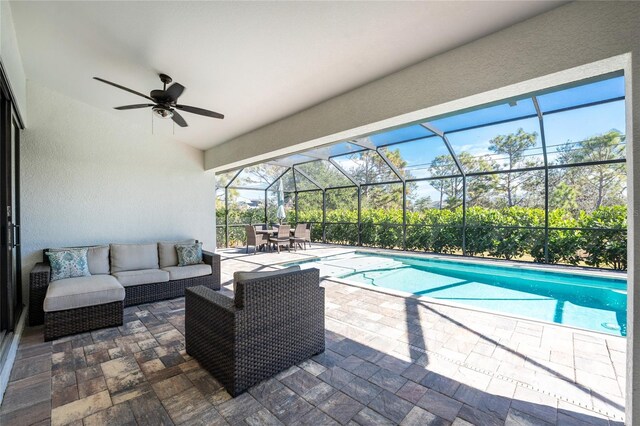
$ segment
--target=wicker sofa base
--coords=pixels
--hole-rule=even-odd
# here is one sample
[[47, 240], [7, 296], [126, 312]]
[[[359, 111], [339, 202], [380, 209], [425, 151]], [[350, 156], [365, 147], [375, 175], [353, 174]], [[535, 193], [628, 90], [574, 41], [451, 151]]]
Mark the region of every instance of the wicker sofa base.
[[65, 336], [107, 327], [119, 326], [123, 324], [123, 301], [109, 303], [61, 311], [47, 312], [44, 313], [44, 341], [50, 341]]
[[126, 296], [124, 302], [124, 307], [146, 303], [175, 298], [184, 296], [186, 288], [202, 285], [215, 290], [220, 290], [219, 280], [217, 284], [213, 275], [202, 276], [185, 279], [166, 282], [146, 284], [125, 287]]

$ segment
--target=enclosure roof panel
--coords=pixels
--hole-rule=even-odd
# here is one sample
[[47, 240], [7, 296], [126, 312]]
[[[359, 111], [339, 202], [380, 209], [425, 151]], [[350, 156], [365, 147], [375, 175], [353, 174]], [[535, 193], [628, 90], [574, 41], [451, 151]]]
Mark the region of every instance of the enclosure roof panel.
[[458, 131], [469, 128], [488, 125], [509, 120], [514, 120], [527, 117], [536, 116], [536, 111], [532, 101], [529, 98], [516, 101], [506, 102], [496, 105], [477, 109], [440, 118], [429, 122], [432, 126], [445, 133]]
[[623, 98], [625, 93], [624, 77], [620, 76], [604, 80], [594, 82], [544, 94], [537, 97], [541, 110], [544, 113], [551, 111], [573, 108], [600, 102], [604, 102]]

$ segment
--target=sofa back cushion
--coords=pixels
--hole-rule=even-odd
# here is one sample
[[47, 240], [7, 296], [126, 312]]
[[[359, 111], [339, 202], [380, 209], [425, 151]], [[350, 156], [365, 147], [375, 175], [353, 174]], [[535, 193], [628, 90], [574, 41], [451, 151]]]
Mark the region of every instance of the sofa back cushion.
[[158, 254], [158, 246], [155, 242], [148, 244], [110, 244], [111, 273], [124, 271], [150, 269], [159, 269]]
[[167, 242], [159, 242], [158, 245], [159, 262], [160, 268], [170, 267], [178, 265], [178, 259], [177, 252], [175, 246], [177, 244], [195, 244], [196, 242], [195, 238], [190, 240]]
[[110, 270], [109, 259], [109, 248], [108, 244], [103, 246], [99, 246], [89, 247], [87, 254], [89, 271], [90, 271], [92, 275], [102, 275], [109, 274]]
[[[87, 258], [88, 268], [91, 275], [105, 275], [110, 273], [109, 256], [109, 245], [102, 245], [100, 246], [76, 247], [79, 249], [87, 248]], [[44, 259], [48, 259], [45, 252], [51, 252], [69, 250], [69, 248], [53, 248], [44, 250], [45, 254]]]

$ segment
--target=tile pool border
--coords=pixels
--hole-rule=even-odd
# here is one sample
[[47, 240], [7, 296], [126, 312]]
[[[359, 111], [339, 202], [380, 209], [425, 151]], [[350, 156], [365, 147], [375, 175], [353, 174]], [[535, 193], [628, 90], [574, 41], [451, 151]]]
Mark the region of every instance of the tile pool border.
[[[285, 261], [271, 265], [281, 267], [285, 264], [303, 263], [312, 262], [327, 257], [359, 252], [410, 258], [419, 260], [430, 259], [461, 261], [486, 267], [487, 260], [494, 265], [491, 266], [517, 267], [521, 269], [529, 269], [547, 272], [559, 272], [569, 274], [579, 271], [580, 275], [621, 279], [622, 274], [626, 280], [628, 275], [624, 272], [608, 271], [588, 268], [570, 267], [559, 265], [536, 265], [532, 267], [518, 262], [495, 259], [461, 259], [457, 257], [416, 253], [398, 255], [396, 251], [380, 249], [356, 248], [349, 249], [345, 248], [345, 252], [326, 256], [310, 256], [306, 259], [295, 261]], [[368, 285], [342, 278], [327, 276], [321, 276], [321, 280], [324, 280], [389, 295], [396, 297], [409, 298], [426, 302], [431, 304], [467, 310], [519, 320], [532, 322], [554, 327], [567, 328], [583, 333], [591, 333], [602, 336], [625, 339], [629, 336], [619, 336], [601, 331], [593, 330], [510, 314], [503, 313], [487, 309], [480, 308], [449, 301], [445, 302], [438, 299], [403, 291]], [[341, 246], [332, 246], [332, 248], [341, 248]]]

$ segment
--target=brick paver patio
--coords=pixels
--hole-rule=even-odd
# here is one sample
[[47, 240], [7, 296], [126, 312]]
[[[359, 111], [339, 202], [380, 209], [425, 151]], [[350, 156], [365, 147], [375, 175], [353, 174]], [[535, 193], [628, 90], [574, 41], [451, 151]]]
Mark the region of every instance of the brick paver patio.
[[[326, 352], [252, 388], [249, 392], [234, 399], [184, 351], [184, 298], [127, 308], [123, 327], [100, 330], [44, 343], [41, 328], [26, 329], [0, 412], [0, 424], [145, 425], [176, 424], [200, 425], [219, 424], [306, 424], [310, 425], [351, 424], [463, 425], [524, 424], [622, 424], [624, 407], [625, 339], [552, 325], [430, 303], [421, 299], [398, 297], [326, 280], [323, 284], [326, 289]], [[311, 256], [335, 254], [346, 249], [314, 245], [313, 249], [296, 253], [246, 255], [238, 252], [227, 252], [223, 261], [223, 281], [229, 281], [234, 270], [269, 270], [268, 265]]]

